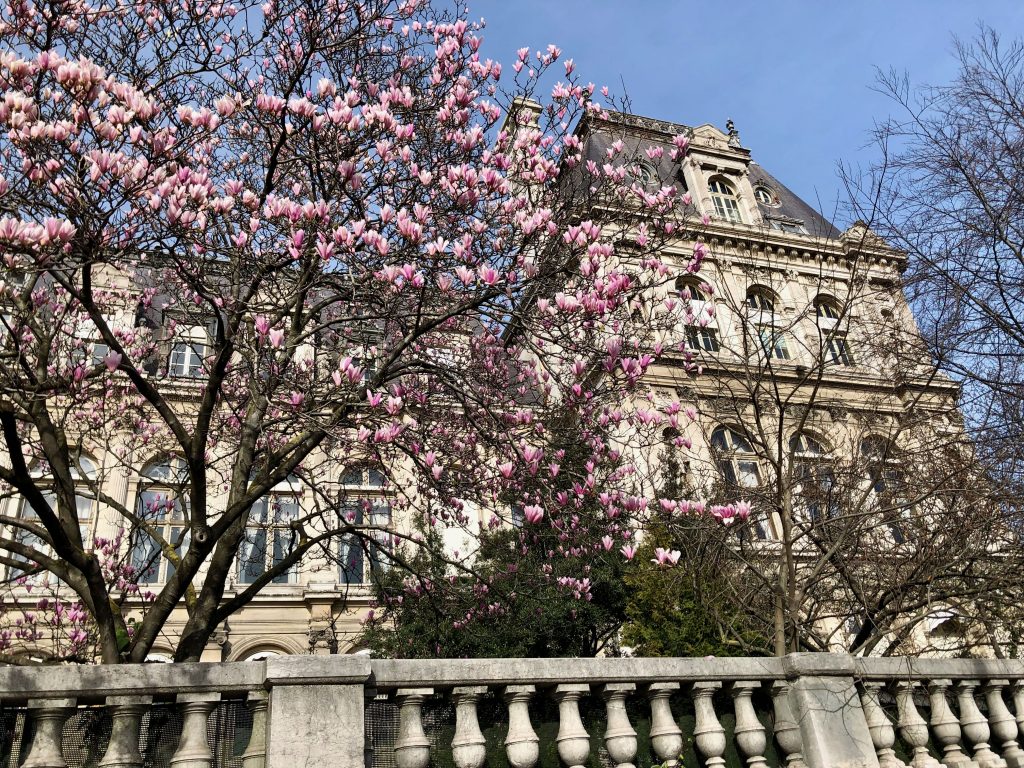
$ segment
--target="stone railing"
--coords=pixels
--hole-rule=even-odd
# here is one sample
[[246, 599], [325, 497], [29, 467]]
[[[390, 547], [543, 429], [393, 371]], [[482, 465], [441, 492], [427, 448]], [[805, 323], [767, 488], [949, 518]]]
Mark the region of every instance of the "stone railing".
[[[4, 667], [0, 675], [0, 768], [61, 768], [65, 766], [209, 768], [232, 765], [247, 768], [359, 768], [372, 765], [424, 768], [429, 765], [468, 768], [505, 764], [517, 768], [547, 765], [590, 766], [675, 765], [688, 754], [708, 768], [727, 766], [813, 768], [937, 768], [939, 759], [950, 768], [1024, 768], [1018, 736], [1024, 725], [1024, 662], [967, 660], [858, 659], [843, 655], [796, 654], [781, 658], [633, 659], [372, 660], [359, 657], [295, 657], [243, 663], [98, 667]], [[394, 719], [382, 732], [375, 719]]]

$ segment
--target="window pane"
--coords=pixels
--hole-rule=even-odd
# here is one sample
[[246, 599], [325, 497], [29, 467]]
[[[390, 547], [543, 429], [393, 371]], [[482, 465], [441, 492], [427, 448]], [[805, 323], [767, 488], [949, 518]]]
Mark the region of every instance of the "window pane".
[[138, 575], [138, 582], [142, 584], [155, 583], [159, 581], [160, 552], [156, 541], [147, 533], [143, 531], [137, 531], [134, 535], [134, 540], [132, 548], [131, 564]]
[[354, 535], [346, 535], [339, 543], [339, 581], [343, 584], [360, 584], [364, 582], [363, 551], [360, 538]]
[[267, 531], [263, 528], [248, 528], [244, 540], [240, 543], [239, 556], [239, 582], [243, 584], [251, 584], [266, 571], [267, 545]]
[[[292, 530], [274, 530], [273, 547], [273, 566], [279, 564], [292, 552], [293, 546]], [[294, 569], [289, 569], [273, 577], [272, 583], [277, 584], [285, 584], [290, 583], [294, 574]]]

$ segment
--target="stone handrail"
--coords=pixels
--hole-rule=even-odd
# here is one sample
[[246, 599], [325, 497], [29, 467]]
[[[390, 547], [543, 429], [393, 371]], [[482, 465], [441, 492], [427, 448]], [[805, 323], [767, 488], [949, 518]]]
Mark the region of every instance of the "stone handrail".
[[[457, 768], [479, 768], [485, 764], [487, 745], [478, 720], [477, 704], [486, 693], [501, 698], [505, 756], [513, 768], [537, 766], [542, 742], [531, 721], [530, 705], [547, 696], [557, 707], [558, 731], [553, 741], [564, 766], [590, 765], [591, 737], [581, 721], [580, 704], [585, 699], [603, 706], [602, 744], [607, 763], [623, 768], [635, 766], [639, 739], [629, 712], [641, 711], [650, 724], [647, 747], [661, 764], [677, 766], [685, 743], [692, 741], [706, 768], [723, 768], [730, 741], [748, 768], [767, 768], [766, 751], [772, 736], [786, 768], [905, 768], [897, 750], [907, 755], [912, 768], [970, 768], [1024, 768], [1018, 736], [1024, 725], [1024, 662], [999, 660], [859, 659], [839, 654], [794, 654], [777, 658], [373, 660], [363, 657], [293, 657], [229, 664], [134, 665], [110, 667], [0, 667], [0, 709], [17, 708], [35, 721], [35, 736], [21, 766], [28, 768], [64, 768], [64, 725], [77, 708], [102, 706], [109, 709], [112, 729], [100, 768], [140, 768], [144, 762], [139, 750], [142, 717], [152, 705], [173, 703], [181, 711], [182, 727], [170, 765], [174, 768], [215, 768], [207, 731], [210, 714], [225, 700], [245, 701], [252, 710], [251, 738], [240, 762], [247, 768], [362, 768], [371, 759], [365, 734], [368, 702], [386, 695], [398, 708], [398, 734], [392, 747], [398, 768], [427, 768], [435, 749], [425, 731], [424, 704], [440, 699], [452, 705], [455, 713], [454, 736], [442, 748]], [[753, 698], [759, 688], [771, 695], [770, 734], [755, 710]], [[694, 723], [685, 734], [673, 709], [681, 696], [689, 698]], [[728, 733], [720, 717], [728, 714], [735, 720]], [[894, 702], [895, 726], [886, 710]]]

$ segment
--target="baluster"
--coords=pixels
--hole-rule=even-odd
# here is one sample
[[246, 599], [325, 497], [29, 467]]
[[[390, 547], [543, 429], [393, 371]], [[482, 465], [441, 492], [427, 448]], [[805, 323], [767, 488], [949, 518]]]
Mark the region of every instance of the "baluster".
[[1012, 683], [1012, 689], [1014, 704], [1014, 711], [1019, 732], [1024, 734], [1024, 681], [1018, 680]]
[[930, 722], [933, 736], [943, 750], [942, 763], [951, 768], [968, 768], [974, 763], [961, 749], [961, 730], [959, 721], [949, 705], [945, 692], [952, 683], [947, 679], [931, 680], [927, 685], [931, 709]]
[[219, 694], [180, 694], [175, 698], [181, 706], [183, 722], [181, 735], [175, 752], [168, 764], [173, 768], [212, 768], [213, 756], [207, 737], [209, 716], [219, 701]]
[[785, 756], [787, 768], [806, 768], [802, 754], [803, 743], [801, 733], [793, 715], [789, 698], [790, 684], [786, 681], [774, 681], [770, 691], [773, 700], [774, 720], [774, 736]]
[[913, 756], [909, 764], [915, 768], [937, 768], [940, 764], [929, 752], [927, 747], [928, 739], [928, 726], [917, 710], [914, 700], [914, 690], [919, 684], [915, 681], [901, 681], [896, 684], [896, 697], [898, 713], [898, 724], [900, 736], [913, 749]]
[[73, 713], [76, 703], [76, 699], [36, 699], [28, 701], [28, 707], [35, 725], [35, 733], [29, 753], [20, 768], [68, 768], [62, 753], [62, 730], [67, 719]]
[[265, 768], [266, 750], [266, 737], [268, 698], [266, 691], [251, 691], [248, 696], [248, 706], [252, 714], [252, 729], [247, 746], [241, 757], [243, 768]]
[[633, 762], [637, 753], [637, 741], [636, 732], [630, 724], [625, 705], [626, 697], [637, 688], [632, 683], [610, 683], [603, 686], [602, 695], [606, 703], [606, 730], [604, 742], [606, 751], [617, 768], [635, 768]]
[[719, 768], [725, 764], [723, 756], [726, 746], [725, 732], [716, 715], [712, 699], [714, 692], [722, 687], [721, 682], [697, 682], [693, 686], [691, 693], [695, 710], [695, 722], [694, 735], [696, 746], [704, 758], [706, 768]]
[[1024, 768], [1024, 754], [1017, 742], [1018, 730], [1017, 722], [1009, 710], [1003, 698], [1002, 693], [1003, 688], [1008, 685], [1008, 680], [990, 680], [984, 685], [983, 689], [988, 708], [988, 719], [991, 731], [997, 743], [1001, 745], [1002, 757], [1010, 768]]
[[98, 764], [99, 768], [142, 768], [143, 758], [139, 749], [141, 718], [152, 702], [152, 698], [144, 696], [117, 696], [107, 698], [106, 702], [112, 709], [112, 718], [110, 738], [104, 756]]
[[678, 765], [683, 743], [681, 730], [678, 726], [672, 713], [669, 699], [673, 692], [680, 689], [679, 683], [661, 682], [652, 684], [647, 687], [647, 696], [650, 702], [651, 716], [650, 738], [652, 747], [660, 762], [668, 768], [674, 768]]
[[515, 685], [504, 688], [504, 699], [509, 709], [509, 726], [505, 741], [506, 753], [511, 768], [534, 768], [539, 758], [539, 739], [531, 726], [528, 704], [535, 691], [534, 685]]
[[862, 707], [875, 750], [878, 757], [880, 768], [906, 768], [905, 764], [895, 756], [893, 748], [895, 741], [895, 733], [891, 722], [881, 706], [879, 698], [879, 690], [883, 687], [883, 682], [864, 682], [861, 697]]
[[731, 686], [731, 695], [734, 701], [735, 723], [735, 738], [740, 751], [750, 768], [768, 768], [764, 755], [767, 743], [764, 727], [758, 718], [752, 702], [753, 691], [761, 686], [757, 681], [734, 681]]
[[957, 699], [958, 703], [961, 727], [964, 735], [973, 748], [973, 759], [982, 768], [1006, 768], [1006, 762], [993, 752], [989, 747], [990, 730], [987, 721], [981, 712], [974, 698], [974, 690], [978, 685], [978, 681], [972, 680], [962, 680], [957, 683], [958, 695]]
[[585, 684], [562, 684], [557, 686], [553, 695], [559, 706], [559, 729], [556, 737], [557, 751], [563, 763], [571, 768], [582, 768], [589, 756], [590, 738], [582, 723], [578, 705], [580, 698], [591, 689]]
[[486, 742], [479, 726], [477, 711], [477, 700], [488, 691], [485, 685], [472, 687], [454, 687], [452, 696], [456, 710], [456, 720], [455, 735], [452, 742], [453, 759], [457, 768], [479, 768], [483, 766], [486, 755]]
[[429, 763], [429, 751], [430, 743], [424, 731], [422, 721], [422, 705], [426, 698], [434, 693], [433, 688], [397, 689], [395, 697], [400, 707], [399, 720], [399, 731], [394, 750], [398, 768], [425, 768]]

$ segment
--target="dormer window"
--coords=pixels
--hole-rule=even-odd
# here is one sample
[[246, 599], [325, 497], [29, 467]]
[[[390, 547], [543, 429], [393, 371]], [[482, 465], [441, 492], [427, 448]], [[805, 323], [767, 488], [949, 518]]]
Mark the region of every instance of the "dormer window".
[[715, 210], [715, 214], [718, 218], [737, 223], [742, 223], [738, 198], [735, 191], [731, 185], [719, 176], [709, 181], [709, 190]]
[[759, 204], [772, 207], [779, 205], [777, 198], [769, 187], [762, 185], [757, 185], [754, 189], [755, 198]]
[[796, 220], [789, 220], [774, 218], [768, 218], [768, 222], [771, 229], [791, 234], [809, 234], [803, 222]]

